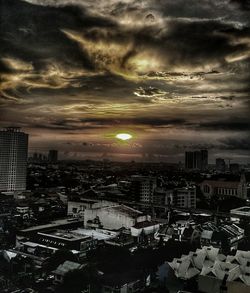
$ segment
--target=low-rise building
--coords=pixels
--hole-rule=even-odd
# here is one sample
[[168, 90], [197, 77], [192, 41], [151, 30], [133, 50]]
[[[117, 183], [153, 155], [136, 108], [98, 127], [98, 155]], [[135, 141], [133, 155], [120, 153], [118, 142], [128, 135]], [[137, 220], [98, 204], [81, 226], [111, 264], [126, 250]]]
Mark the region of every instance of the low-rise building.
[[122, 228], [129, 229], [137, 223], [149, 220], [150, 222], [151, 218], [149, 215], [146, 215], [139, 211], [124, 205], [116, 204], [116, 205], [104, 207], [100, 207], [89, 209], [85, 209], [84, 214], [84, 225], [87, 226], [89, 221], [93, 221], [94, 219], [98, 218], [103, 228], [112, 230], [116, 230]]
[[152, 236], [153, 239], [154, 234], [159, 230], [160, 226], [161, 225], [157, 222], [149, 221], [144, 221], [142, 222], [136, 223], [135, 225], [131, 227], [131, 235], [136, 238], [139, 239], [142, 234], [148, 236]]
[[207, 246], [196, 250], [195, 252], [191, 252], [187, 255], [184, 255], [180, 258], [175, 258], [172, 262], [168, 262], [169, 266], [173, 269], [176, 277], [185, 280], [189, 280], [193, 278], [198, 278], [198, 287], [200, 291], [207, 293], [220, 292], [221, 287], [223, 286], [227, 288], [227, 292], [232, 293], [242, 292], [246, 293], [249, 292], [250, 280], [250, 251], [237, 251], [235, 256], [229, 255], [227, 256], [219, 253], [219, 249], [217, 248]]
[[75, 262], [69, 261], [68, 260], [58, 266], [52, 273], [55, 277], [55, 282], [58, 283], [63, 283], [65, 275], [70, 272], [77, 270], [80, 270], [84, 265]]
[[223, 251], [228, 250], [237, 249], [238, 245], [244, 238], [244, 230], [236, 225], [234, 224], [224, 224], [216, 225], [212, 222], [208, 222], [201, 225], [201, 232], [200, 241], [202, 246], [206, 246], [211, 245], [218, 248]]
[[223, 198], [231, 196], [240, 197], [241, 197], [239, 181], [233, 181], [219, 180], [215, 180], [205, 179], [200, 185], [201, 192], [202, 192], [205, 197], [210, 198], [214, 196], [217, 196]]
[[214, 179], [207, 179], [203, 181], [200, 185], [201, 192], [208, 198], [210, 198], [214, 196], [217, 196], [221, 198], [226, 198], [232, 196], [238, 197], [244, 199], [249, 199], [250, 197], [250, 172], [244, 172], [246, 173], [242, 173], [240, 177], [235, 175], [232, 178], [228, 177], [223, 178], [223, 177], [218, 178]]

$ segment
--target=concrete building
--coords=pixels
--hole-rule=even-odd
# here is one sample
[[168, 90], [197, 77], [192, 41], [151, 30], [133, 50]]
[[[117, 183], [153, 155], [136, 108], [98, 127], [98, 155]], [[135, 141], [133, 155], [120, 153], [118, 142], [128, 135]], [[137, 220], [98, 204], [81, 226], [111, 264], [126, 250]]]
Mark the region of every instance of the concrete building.
[[67, 212], [68, 216], [77, 217], [75, 218], [84, 217], [84, 213], [85, 209], [90, 209], [95, 208], [113, 206], [111, 205], [116, 205], [116, 203], [104, 200], [98, 200], [82, 198], [77, 198], [79, 199], [76, 199], [68, 201], [67, 206]]
[[194, 186], [188, 186], [190, 187], [186, 187], [174, 189], [173, 194], [173, 199], [172, 203], [174, 207], [185, 208], [196, 208], [196, 187]]
[[129, 229], [137, 223], [145, 221], [151, 220], [151, 216], [145, 215], [141, 212], [127, 206], [123, 205], [115, 204], [117, 205], [110, 206], [85, 209], [84, 214], [84, 227], [89, 226], [89, 224], [97, 219], [100, 223], [103, 228], [108, 229], [115, 230], [123, 228]]
[[139, 176], [135, 175], [131, 177], [131, 188], [130, 193], [131, 191], [131, 197], [136, 200], [139, 200], [143, 202], [153, 202], [153, 198], [154, 192], [156, 188], [157, 184], [156, 183], [156, 178], [148, 176]]
[[21, 132], [20, 128], [9, 127], [0, 131], [0, 191], [11, 192], [18, 191], [22, 191], [26, 190], [26, 180], [27, 164], [28, 142], [28, 134]]
[[141, 234], [143, 234], [147, 236], [151, 235], [153, 237], [156, 232], [160, 229], [160, 225], [158, 222], [148, 221], [143, 221], [145, 222], [140, 222], [135, 224], [135, 225], [131, 227], [131, 234], [132, 236], [137, 238], [140, 237]]
[[42, 232], [38, 232], [33, 239], [33, 242], [45, 245], [59, 249], [66, 249], [80, 251], [85, 251], [90, 249], [96, 244], [94, 239], [90, 236], [70, 231], [64, 230], [49, 230]]

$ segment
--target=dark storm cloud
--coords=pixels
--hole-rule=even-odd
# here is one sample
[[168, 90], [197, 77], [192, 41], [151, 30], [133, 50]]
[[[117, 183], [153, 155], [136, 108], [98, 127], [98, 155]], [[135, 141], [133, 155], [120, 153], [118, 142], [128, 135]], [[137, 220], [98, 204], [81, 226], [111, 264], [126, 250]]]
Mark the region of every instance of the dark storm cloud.
[[250, 10], [250, 0], [231, 0], [232, 3], [235, 4], [241, 8], [241, 9], [246, 10]]
[[250, 152], [250, 135], [248, 135], [244, 137], [230, 138], [228, 138], [220, 140], [223, 145], [222, 149], [233, 150], [245, 150], [249, 152]]
[[178, 118], [169, 118], [149, 117], [151, 118], [145, 117], [140, 117], [136, 118], [127, 119], [129, 118], [123, 118], [119, 119], [119, 118], [114, 119], [108, 118], [92, 118], [74, 119], [70, 119], [50, 121], [49, 125], [45, 120], [43, 124], [33, 124], [32, 126], [36, 128], [46, 129], [61, 130], [79, 130], [96, 128], [100, 128], [112, 126], [140, 125], [142, 126], [165, 127], [183, 126], [187, 123], [184, 119]]
[[246, 131], [250, 130], [250, 119], [247, 117], [243, 117], [245, 116], [241, 117], [233, 117], [227, 120], [223, 120], [223, 119], [215, 121], [200, 123], [198, 126], [198, 128], [214, 131], [218, 130], [233, 131]]
[[113, 21], [98, 17], [99, 18], [88, 16], [85, 11], [74, 6], [68, 6], [56, 8], [48, 6], [47, 7], [32, 5], [23, 1], [13, 0], [8, 1], [2, 0], [0, 1], [1, 8], [1, 57], [10, 56], [33, 63], [35, 70], [39, 70], [53, 60], [72, 66], [88, 68], [93, 70], [93, 64], [87, 59], [87, 54], [83, 54], [78, 45], [66, 37], [59, 29], [66, 28], [78, 30], [91, 27], [113, 27]]
[[[127, 126], [154, 139], [152, 150], [157, 149], [157, 137], [167, 136], [166, 142], [177, 137], [182, 148], [189, 145], [187, 139], [198, 147], [204, 146], [204, 140], [211, 141], [207, 147], [211, 148], [234, 150], [234, 141], [220, 141], [221, 135], [229, 137], [231, 133], [237, 134], [243, 148], [235, 145], [235, 148], [246, 150], [248, 138], [243, 135], [249, 130], [250, 122], [247, 111], [250, 110], [249, 96], [250, 90], [250, 18], [247, 1], [225, 0], [189, 0], [128, 0], [124, 1], [104, 0], [29, 0], [25, 1], [11, 0], [0, 0], [1, 10], [1, 27], [0, 31], [1, 47], [0, 71], [2, 75], [1, 92], [1, 120], [6, 124], [10, 122], [43, 133], [60, 133], [62, 141], [68, 135], [76, 135], [82, 130], [97, 136], [107, 129], [126, 129]], [[151, 145], [150, 139], [144, 143]]]

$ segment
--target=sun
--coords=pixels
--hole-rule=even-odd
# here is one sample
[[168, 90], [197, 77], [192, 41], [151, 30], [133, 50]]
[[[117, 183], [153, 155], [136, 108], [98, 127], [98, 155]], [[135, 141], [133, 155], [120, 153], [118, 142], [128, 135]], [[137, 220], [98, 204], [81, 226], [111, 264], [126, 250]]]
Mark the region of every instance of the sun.
[[132, 137], [132, 135], [128, 133], [120, 133], [115, 136], [115, 137], [120, 140], [127, 141], [125, 140], [130, 140]]

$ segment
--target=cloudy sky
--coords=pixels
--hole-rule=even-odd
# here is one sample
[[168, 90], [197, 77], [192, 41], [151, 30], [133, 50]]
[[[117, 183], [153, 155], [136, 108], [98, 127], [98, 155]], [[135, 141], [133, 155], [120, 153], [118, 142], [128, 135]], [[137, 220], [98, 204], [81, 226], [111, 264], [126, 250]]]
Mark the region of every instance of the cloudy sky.
[[[0, 126], [19, 125], [30, 134], [30, 152], [37, 151], [44, 152], [51, 148], [59, 148], [62, 157], [79, 159], [90, 158], [100, 159], [105, 158], [120, 160], [148, 160], [172, 162], [182, 160], [185, 150], [208, 148], [212, 164], [215, 157], [232, 158], [234, 162], [250, 162], [250, 1], [245, 0], [61, 0], [0, 0], [0, 39], [0, 72], [1, 76], [0, 95]], [[133, 134], [133, 139], [125, 143], [118, 142], [114, 135], [121, 132], [127, 132]]]

